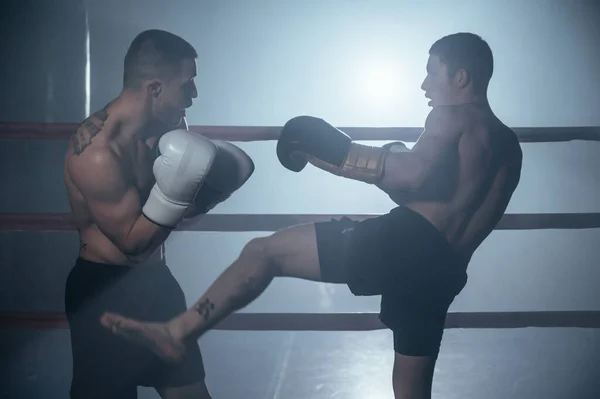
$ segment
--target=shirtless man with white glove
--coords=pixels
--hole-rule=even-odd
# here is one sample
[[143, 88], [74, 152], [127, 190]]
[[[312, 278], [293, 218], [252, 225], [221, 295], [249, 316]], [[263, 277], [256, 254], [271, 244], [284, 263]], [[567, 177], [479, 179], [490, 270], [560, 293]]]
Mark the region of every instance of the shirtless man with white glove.
[[209, 398], [202, 359], [197, 343], [189, 343], [190, 355], [183, 364], [174, 366], [106, 332], [99, 323], [100, 315], [109, 310], [157, 321], [167, 321], [187, 308], [184, 293], [167, 266], [164, 257], [164, 243], [170, 233], [184, 222], [200, 217], [241, 187], [253, 173], [254, 164], [247, 154], [233, 144], [206, 138], [186, 129], [185, 112], [197, 95], [194, 79], [196, 72], [196, 50], [183, 39], [166, 31], [151, 30], [140, 33], [133, 41], [126, 56], [123, 92], [108, 105], [85, 120], [73, 135], [65, 158], [64, 177], [73, 217], [78, 229], [80, 244], [79, 254], [66, 282], [65, 303], [70, 328], [73, 359], [71, 398], [137, 398], [137, 386], [154, 387], [163, 398]]

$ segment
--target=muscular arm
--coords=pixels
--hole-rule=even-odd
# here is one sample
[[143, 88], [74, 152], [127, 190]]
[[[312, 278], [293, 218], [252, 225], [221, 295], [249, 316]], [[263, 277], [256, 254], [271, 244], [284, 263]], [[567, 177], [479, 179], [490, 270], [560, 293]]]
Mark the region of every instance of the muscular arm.
[[72, 178], [84, 197], [86, 201], [94, 222], [103, 234], [110, 240], [128, 257], [136, 257], [158, 248], [168, 236], [171, 230], [157, 225], [151, 222], [142, 215], [139, 192], [135, 186], [129, 182], [116, 155], [109, 148], [90, 148], [78, 157], [72, 159], [69, 167]]
[[451, 118], [438, 112], [432, 111], [427, 118], [424, 131], [411, 151], [403, 152], [391, 152], [387, 154], [384, 166], [382, 180], [377, 184], [383, 191], [394, 190], [400, 190], [415, 191], [422, 187], [437, 166], [440, 159], [449, 151], [458, 151], [458, 144], [462, 136], [463, 130], [460, 125]]

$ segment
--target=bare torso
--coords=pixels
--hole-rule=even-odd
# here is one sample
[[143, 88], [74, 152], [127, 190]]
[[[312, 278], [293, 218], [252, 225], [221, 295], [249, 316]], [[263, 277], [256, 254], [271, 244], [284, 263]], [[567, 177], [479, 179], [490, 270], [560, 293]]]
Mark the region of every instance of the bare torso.
[[[105, 111], [99, 111], [91, 116], [79, 126], [69, 143], [64, 164], [64, 179], [70, 204], [73, 220], [76, 224], [80, 240], [79, 256], [90, 261], [122, 265], [130, 265], [146, 261], [152, 262], [162, 259], [164, 251], [163, 246], [134, 260], [127, 256], [101, 232], [94, 222], [86, 200], [72, 178], [72, 159], [80, 157], [83, 152], [95, 147], [108, 147], [118, 156], [119, 164], [127, 177], [127, 183], [137, 189], [142, 204], [145, 202], [155, 181], [152, 169], [156, 151], [152, 149], [158, 139], [151, 139], [144, 141], [137, 141], [126, 146], [119, 145], [115, 139], [118, 135], [118, 123], [108, 119]], [[83, 167], [80, 163], [77, 167]]]
[[[442, 123], [450, 125], [460, 126], [461, 134], [456, 151], [450, 151], [438, 161], [442, 163], [429, 178], [418, 194], [409, 197], [406, 206], [424, 216], [442, 232], [448, 241], [460, 254], [469, 257], [492, 231], [503, 215], [514, 191], [519, 183], [522, 163], [522, 154], [518, 139], [512, 130], [506, 126], [486, 107], [466, 106], [447, 111], [443, 118], [434, 119], [431, 123]], [[431, 126], [425, 125], [424, 136]]]

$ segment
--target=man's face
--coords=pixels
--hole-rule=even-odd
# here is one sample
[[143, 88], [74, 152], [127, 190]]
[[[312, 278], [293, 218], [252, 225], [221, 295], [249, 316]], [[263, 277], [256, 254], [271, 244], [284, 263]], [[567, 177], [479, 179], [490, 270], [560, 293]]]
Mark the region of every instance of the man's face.
[[430, 55], [427, 64], [427, 74], [420, 88], [425, 92], [425, 97], [430, 99], [428, 106], [429, 105], [433, 107], [453, 104], [455, 93], [453, 82], [453, 80], [448, 73], [447, 65], [442, 62], [438, 56], [434, 55]]
[[197, 90], [194, 81], [197, 72], [196, 67], [196, 63], [194, 59], [186, 59], [182, 61], [179, 73], [171, 79], [167, 81], [161, 82], [161, 90], [156, 100], [155, 111], [155, 116], [162, 122], [171, 128], [179, 126], [186, 115], [185, 109], [189, 108], [192, 104], [192, 100], [197, 97]]

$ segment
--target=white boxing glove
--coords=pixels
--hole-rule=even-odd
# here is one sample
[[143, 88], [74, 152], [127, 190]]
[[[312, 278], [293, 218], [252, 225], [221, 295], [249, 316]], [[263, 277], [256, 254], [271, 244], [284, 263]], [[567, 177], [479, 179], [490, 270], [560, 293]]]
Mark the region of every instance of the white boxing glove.
[[196, 133], [181, 128], [165, 133], [159, 140], [158, 147], [160, 154], [154, 162], [153, 170], [156, 181], [142, 210], [146, 218], [158, 225], [173, 228], [182, 220], [187, 210], [194, 200], [203, 183], [206, 176], [211, 167], [217, 152], [217, 146], [210, 140]]
[[185, 217], [187, 219], [194, 218], [200, 215], [206, 214], [218, 204], [224, 201], [245, 184], [254, 172], [255, 166], [252, 160], [242, 149], [231, 143], [220, 140], [213, 140], [214, 144], [219, 148], [213, 165], [197, 195], [192, 206], [187, 211]]

